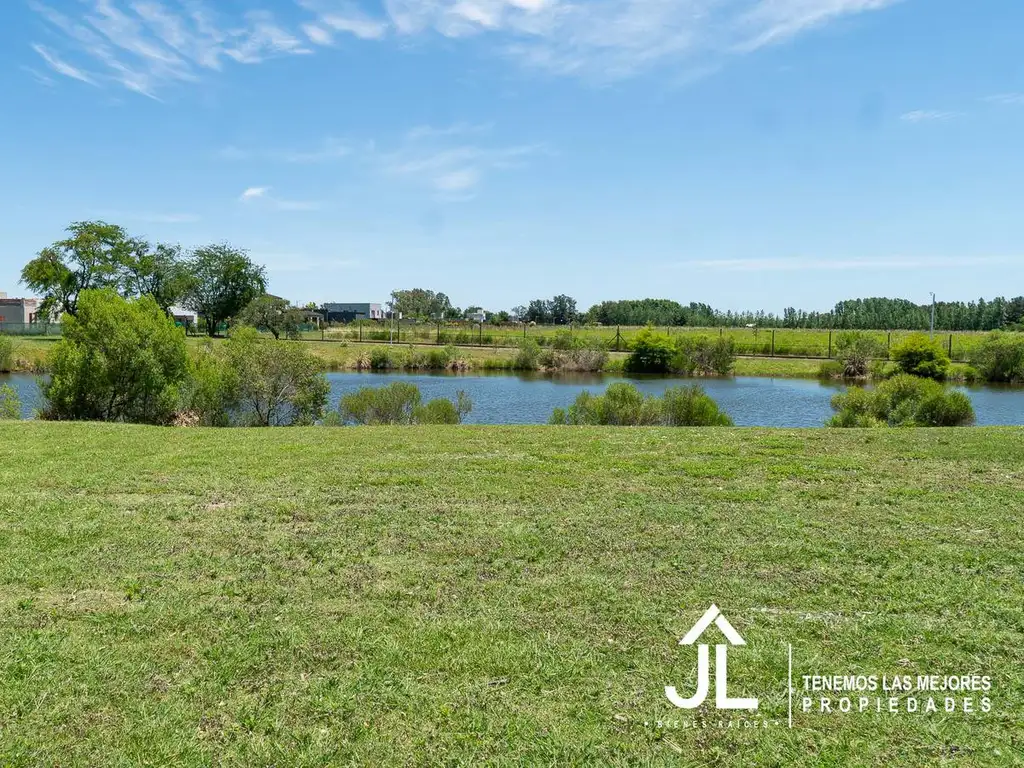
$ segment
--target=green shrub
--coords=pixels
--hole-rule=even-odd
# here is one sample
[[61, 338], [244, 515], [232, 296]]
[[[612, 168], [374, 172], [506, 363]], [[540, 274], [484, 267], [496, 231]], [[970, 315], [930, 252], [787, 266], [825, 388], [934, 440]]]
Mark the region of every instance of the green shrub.
[[581, 392], [567, 410], [559, 408], [553, 411], [549, 424], [581, 426], [586, 425], [636, 426], [732, 426], [732, 420], [720, 411], [716, 403], [698, 386], [671, 388], [667, 390], [662, 398], [643, 394], [635, 385], [627, 383], [616, 383], [609, 386], [604, 395], [595, 395], [588, 391]]
[[1024, 334], [1000, 332], [993, 332], [984, 338], [982, 342], [975, 347], [970, 360], [985, 380], [996, 382], [1005, 382], [1024, 381]]
[[832, 408], [837, 412], [827, 424], [834, 427], [904, 426], [911, 427], [933, 427], [966, 426], [974, 423], [975, 417], [969, 398], [961, 392], [948, 390], [935, 381], [906, 374], [900, 374], [869, 390], [853, 388], [832, 398]]
[[829, 360], [822, 362], [819, 366], [818, 377], [824, 379], [833, 379], [843, 377], [845, 373], [845, 368], [843, 364], [837, 360]]
[[942, 381], [946, 379], [950, 365], [950, 360], [944, 349], [936, 342], [923, 333], [916, 333], [910, 335], [893, 347], [890, 354], [892, 360], [896, 362], [900, 371], [910, 375]]
[[443, 398], [435, 399], [423, 405], [421, 392], [416, 385], [406, 382], [395, 382], [379, 388], [366, 387], [342, 397], [339, 407], [340, 422], [344, 424], [373, 425], [452, 424], [459, 424], [472, 409], [471, 401], [464, 391], [458, 392], [455, 402]]
[[65, 315], [62, 337], [51, 354], [51, 379], [41, 387], [45, 402], [41, 412], [43, 418], [58, 420], [85, 420], [169, 424], [178, 408], [178, 389], [187, 373], [187, 356], [184, 335], [149, 295], [133, 301], [125, 300], [110, 289], [83, 292], [79, 295], [77, 316]]
[[886, 345], [870, 334], [852, 331], [840, 333], [836, 341], [836, 359], [842, 367], [842, 376], [846, 378], [864, 378], [868, 376], [872, 361], [886, 357]]
[[375, 347], [371, 349], [369, 357], [369, 368], [372, 370], [388, 370], [393, 367], [391, 351], [387, 348], [383, 347]]
[[634, 373], [665, 373], [671, 370], [673, 360], [677, 351], [670, 337], [655, 332], [650, 326], [639, 332], [633, 340], [631, 346], [631, 353], [625, 364], [626, 371]]
[[14, 353], [14, 343], [12, 339], [4, 335], [0, 335], [0, 373], [7, 373], [13, 371], [15, 366]]
[[199, 426], [224, 427], [230, 426], [232, 411], [237, 408], [238, 387], [234, 371], [215, 347], [212, 341], [206, 340], [190, 354], [187, 375], [181, 389], [179, 412], [179, 422]]
[[21, 419], [21, 402], [16, 390], [8, 384], [0, 385], [0, 421], [9, 420], [17, 420]]
[[321, 362], [301, 344], [263, 339], [252, 327], [234, 330], [225, 345], [225, 362], [229, 369], [222, 377], [232, 388], [224, 398], [233, 405], [231, 422], [247, 426], [297, 426], [314, 424], [322, 417], [329, 393], [329, 384], [320, 370]]
[[716, 402], [703, 391], [697, 384], [685, 387], [673, 387], [666, 390], [662, 399], [662, 423], [668, 426], [734, 426], [731, 418], [720, 410]]
[[675, 345], [676, 349], [670, 365], [671, 370], [690, 376], [695, 375], [729, 375], [736, 361], [735, 342], [732, 338], [703, 336], [695, 337], [685, 336], [678, 339]]
[[537, 341], [532, 338], [525, 338], [520, 341], [518, 345], [518, 351], [514, 360], [514, 368], [517, 370], [537, 370], [540, 363], [541, 348]]

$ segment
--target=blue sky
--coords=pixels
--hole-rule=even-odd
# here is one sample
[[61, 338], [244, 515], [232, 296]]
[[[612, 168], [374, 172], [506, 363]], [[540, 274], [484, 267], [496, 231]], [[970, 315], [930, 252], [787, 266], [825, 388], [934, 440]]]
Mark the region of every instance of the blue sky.
[[192, 245], [225, 240], [247, 249], [269, 269], [272, 291], [298, 301], [384, 301], [394, 287], [445, 290], [456, 304], [500, 309], [566, 291], [584, 307], [600, 300], [652, 296], [738, 309], [829, 308], [841, 298], [877, 295], [957, 299], [1024, 294], [1024, 61], [1019, 54], [1024, 5], [1017, 0], [388, 0], [3, 0], [0, 11], [2, 222], [0, 289], [17, 295], [19, 268], [72, 220], [104, 218], [150, 238]]

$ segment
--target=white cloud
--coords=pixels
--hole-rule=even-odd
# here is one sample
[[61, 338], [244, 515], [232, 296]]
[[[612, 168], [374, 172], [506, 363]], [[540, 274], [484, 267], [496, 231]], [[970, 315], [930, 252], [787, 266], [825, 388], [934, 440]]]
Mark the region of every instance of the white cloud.
[[[657, 67], [671, 65], [683, 72], [711, 72], [724, 56], [746, 53], [781, 42], [844, 17], [880, 10], [901, 0], [585, 0], [382, 0], [383, 11], [375, 15], [353, 0], [290, 0], [273, 4], [282, 15], [298, 8], [301, 17], [285, 24], [267, 10], [231, 13], [229, 4], [205, 0], [80, 0], [67, 15], [32, 0], [32, 7], [60, 37], [60, 49], [35, 47], [56, 73], [94, 84], [112, 82], [150, 97], [172, 84], [194, 81], [230, 62], [253, 65], [272, 57], [310, 54], [316, 46], [332, 45], [338, 33], [365, 40], [404, 39], [432, 34], [453, 38], [485, 36], [494, 50], [530, 66], [558, 73], [603, 80], [627, 77]], [[91, 62], [88, 70], [75, 62], [79, 58]]]
[[281, 211], [313, 211], [322, 209], [324, 204], [314, 201], [303, 201], [278, 198], [270, 195], [271, 187], [249, 187], [240, 195], [239, 201], [248, 204], [259, 202], [273, 209]]
[[959, 116], [959, 113], [947, 111], [929, 110], [917, 110], [905, 113], [900, 118], [902, 121], [914, 123], [937, 121], [943, 122], [951, 120]]
[[299, 37], [282, 26], [267, 11], [253, 11], [224, 20], [215, 14], [209, 0], [82, 0], [71, 16], [38, 2], [31, 2], [31, 6], [62, 38], [62, 55], [91, 60], [96, 75], [83, 76], [83, 70], [64, 61], [60, 70], [51, 62], [51, 67], [62, 74], [96, 84], [111, 82], [150, 97], [172, 83], [197, 81], [204, 70], [219, 70], [227, 60], [252, 65], [274, 56], [310, 53]]
[[732, 272], [778, 272], [799, 271], [904, 270], [932, 268], [969, 268], [983, 265], [1020, 264], [1022, 259], [1007, 257], [914, 257], [835, 259], [798, 257], [784, 258], [701, 260], [678, 262], [675, 266], [681, 268], [696, 268]]
[[270, 189], [269, 187], [250, 187], [245, 190], [240, 197], [240, 200], [245, 201], [258, 199], [266, 197], [266, 196]]

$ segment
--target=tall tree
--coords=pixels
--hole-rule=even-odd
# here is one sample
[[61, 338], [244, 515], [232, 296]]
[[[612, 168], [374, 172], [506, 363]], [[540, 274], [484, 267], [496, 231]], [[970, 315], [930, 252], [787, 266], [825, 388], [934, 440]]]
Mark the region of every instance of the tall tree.
[[288, 301], [282, 298], [266, 294], [255, 299], [246, 306], [239, 315], [239, 319], [246, 324], [258, 329], [268, 330], [278, 340], [283, 333], [287, 338], [296, 339], [299, 335], [299, 328], [302, 321], [302, 311], [296, 308], [291, 307]]
[[550, 304], [552, 320], [556, 325], [567, 325], [573, 323], [576, 319], [577, 315], [576, 302], [572, 297], [565, 295], [558, 295], [553, 298]]
[[181, 247], [176, 245], [158, 244], [153, 248], [147, 241], [135, 239], [130, 241], [128, 250], [120, 266], [120, 284], [123, 294], [127, 297], [150, 295], [165, 313], [170, 315], [171, 307], [181, 300], [188, 285], [188, 274], [182, 259]]
[[69, 236], [44, 249], [21, 270], [21, 282], [32, 291], [42, 296], [41, 312], [44, 316], [77, 315], [79, 293], [86, 290], [107, 287], [120, 288], [121, 266], [128, 260], [132, 245], [125, 231], [121, 227], [100, 221], [73, 222], [66, 230]]
[[418, 288], [407, 290], [396, 290], [392, 292], [393, 311], [400, 313], [405, 317], [423, 319], [438, 319], [448, 317], [453, 308], [449, 299], [444, 293]]
[[266, 292], [265, 268], [252, 262], [246, 251], [234, 248], [226, 244], [214, 244], [195, 250], [186, 264], [187, 272], [187, 282], [182, 302], [184, 306], [196, 312], [203, 318], [209, 335], [213, 337], [219, 324], [235, 316], [256, 298]]

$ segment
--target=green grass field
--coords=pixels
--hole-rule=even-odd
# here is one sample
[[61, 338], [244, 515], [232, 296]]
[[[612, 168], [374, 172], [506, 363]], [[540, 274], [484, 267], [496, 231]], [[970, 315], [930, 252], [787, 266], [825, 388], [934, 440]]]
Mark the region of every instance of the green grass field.
[[[710, 765], [1012, 765], [1024, 762], [1024, 584], [1024, 432], [1018, 429], [852, 431], [514, 428], [374, 428], [223, 431], [21, 422], [0, 426], [0, 764], [29, 765], [619, 764]], [[992, 711], [985, 714], [796, 714], [787, 729], [787, 644], [794, 647], [794, 674], [992, 675]], [[662, 693], [666, 684], [692, 691], [695, 653], [677, 642], [713, 601], [748, 642], [729, 652], [729, 694], [759, 696], [761, 728], [675, 727], [693, 715], [673, 708]], [[707, 703], [702, 713], [713, 726], [720, 716]]]
[[[405, 343], [451, 343], [461, 345], [496, 346], [515, 346], [525, 338], [532, 338], [543, 346], [549, 345], [558, 335], [567, 331], [567, 327], [545, 326], [479, 326], [464, 324], [438, 326], [427, 323], [403, 322], [400, 335], [392, 337], [392, 329], [385, 323], [364, 323], [362, 328], [357, 324], [329, 328], [323, 335], [328, 339], [369, 342], [380, 342], [398, 338]], [[817, 329], [775, 329], [662, 327], [655, 330], [673, 336], [723, 336], [734, 339], [738, 353], [748, 355], [825, 358], [835, 353], [834, 342], [840, 331], [831, 332]], [[631, 341], [643, 328], [637, 326], [623, 327], [573, 327], [572, 334], [581, 338], [602, 341], [613, 346], [617, 343], [621, 350], [627, 350]], [[977, 332], [936, 332], [936, 338], [957, 362], [967, 360], [973, 348], [985, 334]], [[883, 344], [896, 344], [912, 332], [908, 331], [870, 331]], [[321, 332], [306, 333], [307, 338], [321, 339]]]

